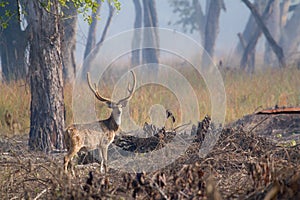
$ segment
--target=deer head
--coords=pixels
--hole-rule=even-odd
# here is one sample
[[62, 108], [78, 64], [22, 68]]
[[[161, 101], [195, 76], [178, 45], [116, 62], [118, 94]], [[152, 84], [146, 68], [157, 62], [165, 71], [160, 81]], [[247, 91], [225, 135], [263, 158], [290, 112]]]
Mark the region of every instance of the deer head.
[[117, 102], [111, 100], [111, 99], [103, 97], [100, 93], [96, 84], [95, 83], [93, 88], [90, 78], [89, 73], [87, 73], [87, 78], [89, 87], [94, 94], [97, 99], [102, 102], [106, 103], [107, 106], [112, 109], [111, 118], [112, 116], [115, 121], [117, 125], [121, 125], [122, 108], [127, 106], [128, 101], [132, 98], [136, 85], [136, 77], [134, 72], [132, 71], [131, 71], [133, 78], [133, 85], [131, 89], [130, 88], [128, 84], [128, 87], [129, 95], [126, 97], [122, 99]]

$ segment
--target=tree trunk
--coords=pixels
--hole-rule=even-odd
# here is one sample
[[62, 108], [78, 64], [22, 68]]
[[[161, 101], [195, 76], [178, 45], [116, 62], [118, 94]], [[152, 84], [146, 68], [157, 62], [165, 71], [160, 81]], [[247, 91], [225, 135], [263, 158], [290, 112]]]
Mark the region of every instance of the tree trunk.
[[84, 59], [86, 58], [95, 46], [96, 42], [96, 36], [97, 24], [98, 22], [97, 15], [98, 17], [101, 9], [102, 2], [101, 0], [97, 0], [98, 5], [99, 5], [95, 13], [92, 13], [92, 23], [90, 25], [88, 35], [86, 46], [84, 54]]
[[[249, 58], [247, 58], [247, 63], [243, 64], [246, 65], [246, 64], [248, 65], [249, 73], [253, 73], [255, 68], [255, 48], [248, 54]], [[245, 39], [244, 39], [242, 34], [240, 33], [238, 33], [239, 40], [242, 47], [242, 50], [244, 53], [247, 47], [247, 44]], [[256, 44], [257, 40], [256, 42], [255, 40], [255, 46]], [[243, 68], [245, 67], [244, 65]]]
[[[85, 60], [82, 72], [82, 80], [84, 80], [86, 79], [86, 75], [90, 70], [90, 62], [92, 62], [94, 60], [98, 53], [101, 47], [100, 43], [101, 44], [104, 41], [110, 25], [112, 20], [113, 15], [115, 10], [115, 7], [112, 6], [109, 0], [108, 2], [109, 10], [109, 14], [103, 31], [101, 37], [99, 41], [95, 46], [94, 44], [92, 45], [96, 48], [92, 51], [90, 51], [88, 55], [89, 55], [88, 59]], [[93, 40], [96, 40], [96, 36], [94, 34], [93, 38], [94, 36]]]
[[[144, 20], [144, 27], [146, 28], [151, 27], [153, 31], [144, 31], [143, 42], [145, 47], [146, 46], [151, 46], [154, 48], [143, 48], [142, 57], [143, 55], [143, 63], [152, 63], [157, 64], [158, 62], [157, 47], [158, 49], [158, 36], [156, 31], [157, 25], [157, 15], [156, 11], [155, 0], [143, 0]], [[157, 72], [158, 70], [158, 65], [157, 68], [152, 70]]]
[[280, 26], [282, 30], [285, 26], [287, 21], [288, 15], [290, 4], [290, 0], [283, 0], [281, 4], [280, 5]]
[[285, 27], [283, 30], [282, 35], [280, 40], [280, 44], [281, 44], [284, 50], [285, 55], [288, 57], [292, 55], [293, 55], [293, 53], [297, 52], [300, 42], [300, 25], [299, 21], [300, 17], [300, 5], [299, 3], [297, 7], [296, 7], [292, 16], [287, 22]]
[[[249, 68], [249, 70], [248, 71], [252, 73], [253, 71], [254, 73], [254, 66], [255, 65], [251, 66], [252, 61], [254, 64], [255, 60], [252, 60], [255, 55], [255, 48], [258, 40], [262, 33], [261, 29], [260, 29], [256, 24], [255, 29], [252, 30], [252, 35], [247, 44], [243, 52], [243, 55], [240, 64], [240, 68], [244, 70], [248, 64]], [[262, 14], [262, 19], [265, 20], [266, 20], [270, 11], [273, 0], [269, 0], [268, 4], [266, 5]], [[251, 59], [251, 60], [248, 59], [252, 58]]]
[[49, 12], [43, 7], [41, 5], [39, 1], [28, 1], [28, 14], [28, 21], [31, 26], [30, 57], [30, 68], [29, 66], [31, 89], [30, 125], [29, 142], [29, 148], [32, 150], [40, 150], [45, 152], [49, 152], [53, 149], [62, 149], [63, 147], [64, 110], [63, 91], [62, 63], [61, 56], [61, 39], [59, 9], [60, 11], [58, 0], [53, 0]]
[[27, 73], [27, 69], [25, 59], [25, 51], [27, 44], [26, 32], [21, 29], [20, 23], [20, 19], [18, 18], [16, 13], [19, 9], [18, 1], [13, 0], [9, 0], [7, 6], [3, 7], [0, 6], [0, 16], [4, 17], [6, 12], [10, 11], [10, 12], [15, 14], [10, 18], [8, 22], [9, 24], [7, 28], [3, 29], [2, 33], [0, 33], [0, 43], [1, 61], [3, 78], [7, 81], [25, 79]]
[[[247, 23], [245, 28], [242, 34], [240, 35], [243, 37], [243, 41], [244, 39], [246, 45], [244, 46], [246, 47], [250, 40], [253, 36], [254, 32], [252, 31], [255, 30], [257, 27], [257, 25], [253, 16], [254, 15], [250, 15], [250, 16]], [[241, 45], [241, 40], [238, 41], [240, 41], [237, 46], [235, 50], [235, 56], [237, 56], [237, 59], [240, 59], [243, 53], [245, 48], [244, 48], [242, 43]]]
[[[221, 11], [221, 9], [226, 9], [223, 0], [210, 0], [208, 10], [206, 17], [205, 33], [204, 48], [207, 53], [210, 57], [214, 57], [214, 51], [216, 39], [219, 31], [219, 19]], [[202, 58], [202, 62], [203, 66], [205, 66], [209, 65], [211, 61], [204, 51]]]
[[[282, 48], [278, 45], [271, 35], [268, 29], [265, 25], [263, 21], [255, 7], [248, 1], [250, 0], [242, 0], [250, 10], [256, 21], [260, 29], [261, 29], [270, 45], [273, 51], [276, 55], [280, 65], [280, 67], [286, 67], [285, 60]], [[270, 0], [270, 2], [274, 3], [274, 0]]]
[[74, 5], [73, 3], [68, 2], [67, 7], [63, 7], [62, 10], [65, 16], [63, 22], [62, 20], [64, 33], [62, 37], [62, 48], [63, 74], [64, 80], [68, 82], [72, 82], [75, 79], [76, 75], [76, 62], [75, 58], [76, 42], [77, 20], [77, 10]]
[[134, 33], [132, 41], [132, 55], [131, 60], [132, 66], [136, 66], [140, 64], [141, 60], [140, 59], [140, 48], [139, 50], [141, 43], [141, 31], [135, 29], [140, 29], [142, 25], [142, 10], [140, 0], [133, 0], [134, 5], [135, 9], [135, 12]]
[[201, 43], [205, 42], [204, 41], [204, 34], [205, 30], [204, 32], [205, 26], [205, 17], [202, 11], [202, 8], [200, 3], [199, 0], [193, 0], [193, 6], [195, 9], [195, 13], [194, 17], [197, 18], [193, 20], [197, 22], [198, 29], [201, 37]]
[[99, 44], [100, 44], [105, 40], [109, 27], [111, 23], [114, 12], [115, 11], [115, 7], [111, 5], [110, 1], [108, 1], [109, 10], [109, 14], [104, 28], [100, 39], [98, 43]]
[[[248, 21], [244, 30], [242, 34], [242, 36], [244, 40], [246, 45], [245, 48], [255, 33], [255, 31], [252, 31], [257, 29], [257, 23], [256, 23], [254, 18], [253, 15], [250, 15]], [[239, 42], [235, 50], [235, 53], [236, 59], [241, 60], [243, 53], [245, 49], [242, 45], [241, 42]], [[261, 0], [256, 0], [254, 1], [254, 5], [259, 11], [259, 13], [262, 13], [266, 6]]]
[[[278, 42], [280, 37], [280, 2], [279, 0], [275, 0], [273, 4], [272, 5], [272, 11], [270, 15], [266, 21], [266, 25], [272, 36], [276, 42]], [[275, 57], [274, 53], [273, 53], [269, 43], [266, 40], [265, 46], [264, 59], [264, 63], [271, 66], [274, 61]]]

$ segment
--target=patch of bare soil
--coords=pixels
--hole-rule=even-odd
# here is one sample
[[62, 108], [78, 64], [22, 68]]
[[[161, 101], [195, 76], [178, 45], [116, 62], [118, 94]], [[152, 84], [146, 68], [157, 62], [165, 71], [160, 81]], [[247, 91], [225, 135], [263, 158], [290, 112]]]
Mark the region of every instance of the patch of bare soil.
[[[300, 147], [298, 138], [299, 132], [299, 115], [287, 115], [282, 118], [278, 115], [273, 117], [261, 115], [257, 116], [251, 115], [232, 124], [221, 130], [214, 129], [204, 121], [199, 125], [194, 141], [184, 154], [177, 158], [176, 161], [162, 169], [149, 173], [128, 173], [110, 169], [106, 177], [99, 173], [99, 164], [78, 165], [75, 169], [76, 177], [69, 177], [62, 172], [63, 158], [64, 153], [54, 153], [46, 155], [42, 153], [28, 151], [27, 144], [28, 137], [22, 136], [17, 136], [13, 138], [0, 137], [0, 199], [140, 199], [300, 199]], [[205, 135], [218, 132], [221, 134], [216, 144], [207, 156], [202, 158], [198, 155]], [[277, 145], [286, 138], [290, 140], [291, 135], [297, 143], [293, 145]], [[128, 151], [140, 149], [142, 143], [137, 144], [128, 142], [131, 146]], [[158, 139], [152, 139], [156, 145], [160, 145], [164, 135], [159, 134]], [[278, 129], [282, 137], [276, 137], [277, 133]], [[151, 146], [150, 151], [156, 151]], [[120, 145], [123, 141], [119, 139]]]

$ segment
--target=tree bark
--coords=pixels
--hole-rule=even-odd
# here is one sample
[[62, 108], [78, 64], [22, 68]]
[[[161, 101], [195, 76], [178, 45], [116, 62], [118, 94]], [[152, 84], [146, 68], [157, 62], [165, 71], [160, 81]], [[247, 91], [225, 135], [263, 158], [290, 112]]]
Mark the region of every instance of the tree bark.
[[[156, 11], [155, 0], [143, 0], [144, 21], [144, 27], [147, 28], [151, 27], [153, 31], [144, 31], [144, 35], [143, 40], [144, 46], [151, 46], [154, 48], [143, 48], [142, 57], [143, 55], [143, 63], [158, 63], [158, 57], [157, 53], [158, 43], [158, 36], [156, 32], [157, 24], [157, 15]], [[153, 70], [157, 72], [158, 68], [154, 69]]]
[[141, 5], [140, 0], [133, 0], [134, 5], [135, 9], [135, 12], [134, 33], [132, 41], [132, 55], [131, 60], [132, 66], [136, 66], [140, 64], [141, 63], [140, 56], [140, 49], [138, 48], [141, 48], [141, 34], [140, 30], [136, 30], [136, 29], [140, 29], [142, 25], [142, 9]]
[[[250, 15], [250, 16], [247, 23], [245, 28], [242, 34], [242, 36], [244, 40], [246, 45], [244, 46], [246, 47], [254, 33], [253, 30], [255, 30], [257, 27], [256, 23], [254, 19], [253, 15]], [[241, 45], [241, 40], [238, 41], [240, 41], [237, 46], [235, 50], [235, 57], [236, 55], [237, 59], [240, 59], [243, 53], [245, 48], [244, 48], [242, 43]]]
[[28, 1], [28, 14], [28, 21], [31, 25], [30, 58], [30, 65], [29, 69], [31, 88], [30, 124], [29, 143], [29, 148], [32, 150], [38, 150], [48, 152], [54, 149], [63, 149], [64, 108], [63, 93], [62, 58], [61, 60], [61, 41], [59, 4], [58, 0], [53, 0], [49, 12], [41, 5], [39, 1]]
[[63, 33], [64, 33], [62, 37], [62, 48], [63, 74], [64, 80], [68, 82], [72, 82], [75, 79], [76, 75], [76, 62], [75, 58], [76, 42], [77, 20], [77, 10], [74, 5], [73, 3], [68, 2], [66, 7], [63, 7], [62, 10], [65, 16], [63, 22], [62, 20], [63, 26]]
[[[248, 54], [249, 58], [247, 58], [247, 63], [243, 64], [245, 65], [248, 65], [249, 72], [252, 73], [254, 72], [255, 66], [255, 48]], [[246, 50], [247, 46], [246, 40], [243, 38], [243, 34], [239, 33], [238, 34], [239, 39], [242, 49], [243, 53]], [[256, 40], [255, 44], [257, 42]], [[244, 66], [243, 67], [244, 69]]]
[[88, 34], [87, 41], [84, 54], [84, 59], [86, 58], [95, 46], [96, 42], [96, 36], [97, 24], [98, 22], [97, 15], [98, 17], [101, 9], [102, 2], [101, 0], [97, 0], [97, 2], [99, 6], [94, 14], [93, 12], [92, 15], [92, 23], [90, 25]]
[[0, 7], [0, 15], [4, 17], [6, 12], [8, 11], [14, 14], [9, 21], [9, 24], [7, 28], [3, 29], [2, 33], [0, 33], [0, 47], [2, 71], [3, 77], [6, 81], [17, 80], [26, 78], [27, 70], [25, 59], [25, 52], [27, 45], [26, 31], [21, 29], [20, 18], [19, 20], [18, 12], [19, 8], [18, 1], [14, 0], [9, 0], [8, 2], [9, 4], [5, 7]]
[[[252, 37], [250, 38], [248, 43], [245, 49], [244, 50], [242, 58], [240, 64], [240, 68], [244, 70], [246, 68], [247, 64], [250, 65], [250, 62], [255, 62], [255, 60], [253, 61], [249, 61], [250, 56], [252, 58], [255, 53], [255, 48], [258, 40], [262, 33], [261, 29], [256, 25], [254, 30], [252, 30]], [[262, 14], [262, 18], [264, 21], [268, 17], [271, 7], [273, 0], [269, 0], [268, 4], [266, 5]], [[253, 64], [253, 68], [249, 68], [249, 72], [254, 72], [254, 66]]]
[[[108, 0], [109, 12], [109, 14], [103, 31], [100, 39], [99, 42], [96, 43], [96, 45], [93, 45], [94, 50], [89, 52], [88, 55], [89, 55], [88, 59], [85, 60], [82, 72], [82, 80], [85, 80], [86, 78], [86, 73], [90, 71], [90, 67], [91, 65], [89, 63], [94, 60], [98, 53], [101, 47], [100, 43], [101, 44], [104, 41], [110, 25], [112, 20], [113, 15], [115, 10], [115, 7], [112, 6]], [[96, 40], [96, 36], [94, 34], [93, 38], [94, 36], [93, 40]]]
[[288, 15], [290, 4], [290, 0], [283, 0], [281, 4], [280, 5], [280, 26], [282, 30], [285, 26], [287, 21]]
[[[214, 57], [214, 51], [216, 39], [219, 31], [219, 20], [220, 14], [222, 9], [226, 10], [223, 0], [210, 0], [207, 14], [206, 16], [205, 33], [204, 48], [207, 53], [210, 57]], [[211, 62], [209, 58], [204, 51], [202, 58], [202, 62], [203, 66], [207, 66]]]
[[199, 1], [200, 0], [193, 0], [193, 6], [195, 9], [195, 13], [194, 17], [197, 18], [193, 20], [197, 22], [198, 29], [201, 36], [201, 43], [205, 42], [204, 41], [205, 19], [205, 15], [203, 14], [201, 5]]
[[104, 28], [100, 39], [98, 43], [99, 44], [101, 44], [105, 39], [110, 25], [112, 20], [115, 9], [114, 6], [113, 7], [109, 1], [108, 2], [109, 10], [109, 14]]
[[[242, 34], [242, 36], [244, 39], [246, 45], [246, 47], [249, 42], [251, 38], [253, 38], [254, 33], [256, 32], [252, 31], [257, 29], [257, 23], [256, 23], [254, 18], [253, 15], [250, 15], [248, 21], [244, 30]], [[235, 55], [238, 60], [241, 60], [243, 53], [245, 48], [242, 46], [241, 42], [239, 42], [235, 50]], [[261, 0], [256, 0], [254, 1], [254, 5], [259, 11], [259, 13], [262, 13], [265, 8], [265, 4], [262, 4]]]
[[[280, 2], [279, 0], [275, 0], [273, 4], [272, 5], [272, 11], [270, 15], [266, 21], [266, 26], [270, 32], [273, 38], [276, 42], [279, 42], [280, 34]], [[268, 65], [272, 65], [273, 61], [274, 63], [275, 56], [273, 52], [272, 51], [270, 44], [266, 41], [265, 46], [264, 59], [264, 63]]]
[[[264, 35], [269, 43], [273, 51], [276, 55], [279, 62], [280, 67], [286, 67], [285, 60], [282, 48], [278, 45], [271, 35], [268, 29], [265, 25], [263, 21], [255, 7], [248, 1], [250, 0], [242, 0], [250, 10], [256, 21], [258, 25], [264, 34]], [[271, 0], [269, 1], [273, 3], [274, 0]]]
[[300, 42], [300, 25], [299, 21], [300, 17], [300, 5], [299, 3], [297, 7], [296, 7], [292, 16], [287, 22], [285, 27], [283, 30], [282, 35], [280, 40], [280, 44], [281, 44], [284, 50], [285, 55], [288, 57], [289, 57], [295, 53], [296, 52], [297, 52]]

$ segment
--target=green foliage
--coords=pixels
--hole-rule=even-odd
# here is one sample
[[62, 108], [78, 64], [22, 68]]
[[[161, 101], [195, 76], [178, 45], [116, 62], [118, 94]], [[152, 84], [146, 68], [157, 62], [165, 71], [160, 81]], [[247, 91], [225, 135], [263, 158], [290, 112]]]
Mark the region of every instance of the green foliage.
[[9, 2], [5, 1], [2, 1], [0, 0], [0, 28], [4, 28], [3, 29], [7, 28], [9, 24], [9, 20], [15, 15], [18, 13], [15, 11], [9, 10], [7, 7], [9, 6]]
[[[91, 14], [96, 12], [98, 8], [100, 5], [97, 0], [58, 0], [61, 6], [64, 7], [68, 7], [68, 3], [72, 3], [76, 9], [77, 9], [78, 13], [82, 15], [85, 21], [86, 21], [90, 24], [92, 22], [92, 18]], [[19, 10], [18, 10], [13, 11], [6, 8], [9, 4], [9, 2], [5, 0], [0, 0], [0, 10], [2, 10], [4, 14], [0, 15], [0, 28], [4, 29], [8, 27], [10, 18], [15, 15], [19, 16], [18, 14]], [[53, 5], [53, 1], [49, 0], [42, 0], [44, 1], [40, 1], [40, 5], [48, 11], [46, 12], [51, 12], [51, 8]], [[117, 0], [107, 0], [110, 4], [114, 4], [113, 5], [117, 10], [121, 10], [121, 5], [119, 1]], [[104, 0], [100, 1], [104, 2]], [[26, 9], [21, 9], [24, 10]]]
[[[91, 12], [96, 12], [98, 7], [101, 6], [96, 2], [98, 1], [92, 0], [72, 0], [72, 2], [75, 8], [77, 9], [78, 13], [82, 15], [85, 21], [86, 21], [90, 24], [92, 21]], [[64, 0], [60, 0], [60, 2], [62, 6], [66, 6], [66, 1]]]
[[[80, 15], [81, 13], [83, 17], [85, 21], [86, 21], [90, 24], [92, 22], [92, 18], [91, 13], [96, 13], [98, 8], [100, 5], [97, 0], [71, 0], [71, 1], [77, 10]], [[110, 3], [113, 4], [116, 9], [119, 10], [120, 10], [121, 6], [120, 2], [117, 0], [106, 0]], [[70, 0], [59, 0], [61, 6], [66, 6], [67, 2], [70, 2]], [[104, 0], [100, 0], [103, 2], [104, 2]]]
[[121, 3], [117, 0], [113, 0], [114, 7], [118, 10], [122, 9], [121, 8]]

